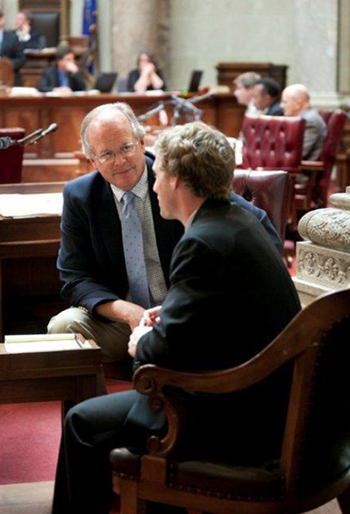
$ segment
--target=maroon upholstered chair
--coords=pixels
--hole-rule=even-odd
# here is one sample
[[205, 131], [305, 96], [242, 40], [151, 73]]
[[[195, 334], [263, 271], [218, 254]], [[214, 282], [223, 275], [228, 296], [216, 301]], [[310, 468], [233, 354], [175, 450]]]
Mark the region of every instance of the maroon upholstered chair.
[[[185, 508], [189, 511], [227, 514], [297, 514], [317, 508], [337, 498], [344, 514], [350, 513], [350, 405], [348, 364], [350, 357], [350, 289], [344, 289], [318, 298], [295, 316], [288, 326], [260, 353], [242, 365], [222, 371], [202, 373], [179, 372], [148, 365], [139, 368], [134, 375], [134, 386], [139, 393], [146, 396], [152, 409], [166, 412], [168, 427], [166, 435], [149, 437], [146, 451], [140, 455], [123, 448], [114, 449], [109, 456], [114, 474], [114, 491], [121, 496], [121, 514], [141, 513], [146, 500]], [[281, 451], [277, 459], [264, 462], [254, 461], [236, 463], [206, 457], [204, 447], [202, 459], [179, 457], [178, 448], [186, 439], [186, 413], [181, 402], [180, 390], [216, 395], [231, 393], [247, 390], [281, 369], [288, 362], [294, 369]], [[258, 422], [255, 429], [264, 444]]]
[[283, 243], [285, 236], [285, 232], [289, 214], [290, 197], [292, 190], [292, 183], [290, 174], [286, 171], [242, 170], [235, 170], [232, 183], [232, 187], [235, 192], [254, 204], [256, 206], [266, 211], [271, 221], [278, 232]]
[[243, 140], [243, 160], [241, 168], [246, 169], [272, 169], [283, 170], [291, 172], [299, 172], [302, 156], [303, 138], [305, 126], [305, 121], [298, 117], [264, 116], [266, 115], [245, 115], [242, 126], [241, 133]]
[[346, 111], [339, 109], [333, 111], [327, 110], [319, 110], [320, 113], [327, 125], [327, 136], [325, 140], [321, 156], [319, 161], [301, 161], [301, 168], [309, 172], [309, 180], [304, 184], [295, 184], [295, 202], [296, 208], [299, 213], [299, 217], [306, 212], [314, 208], [327, 206], [328, 192], [332, 170], [335, 164], [337, 154], [347, 117]]
[[[22, 179], [22, 168], [24, 147], [20, 146], [12, 146], [8, 148], [0, 150], [0, 183], [19, 183]], [[9, 137], [14, 140], [22, 139], [25, 135], [25, 128], [0, 128], [0, 137]]]

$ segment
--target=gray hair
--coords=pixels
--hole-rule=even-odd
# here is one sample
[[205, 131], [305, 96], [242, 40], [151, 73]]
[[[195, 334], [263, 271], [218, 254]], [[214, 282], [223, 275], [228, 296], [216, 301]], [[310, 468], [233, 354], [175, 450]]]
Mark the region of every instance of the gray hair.
[[115, 103], [103, 104], [90, 111], [85, 117], [82, 122], [80, 134], [81, 140], [82, 150], [85, 156], [92, 159], [92, 154], [91, 147], [88, 135], [88, 129], [92, 121], [100, 117], [103, 118], [106, 113], [110, 114], [114, 112], [120, 112], [124, 114], [129, 121], [133, 132], [136, 139], [141, 140], [145, 137], [145, 128], [141, 125], [130, 106], [126, 103], [122, 102], [117, 102]]

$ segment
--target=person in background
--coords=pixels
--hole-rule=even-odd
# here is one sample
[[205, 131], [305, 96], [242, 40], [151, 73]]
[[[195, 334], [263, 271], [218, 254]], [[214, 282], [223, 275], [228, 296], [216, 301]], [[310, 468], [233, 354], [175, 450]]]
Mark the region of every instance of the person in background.
[[274, 79], [270, 77], [264, 77], [259, 79], [253, 89], [253, 101], [256, 108], [263, 114], [273, 116], [283, 116], [284, 113], [280, 105], [281, 89], [280, 84]]
[[325, 139], [327, 135], [327, 126], [323, 119], [316, 109], [311, 107], [310, 96], [307, 88], [301, 84], [294, 84], [286, 87], [282, 93], [281, 107], [285, 116], [298, 116], [306, 120], [302, 156], [303, 160], [318, 160], [322, 152]]
[[257, 114], [258, 112], [253, 100], [254, 87], [258, 80], [261, 78], [260, 75], [254, 72], [247, 72], [237, 76], [234, 80], [233, 83], [235, 87], [233, 94], [240, 105], [246, 106], [246, 114]]
[[21, 45], [17, 36], [13, 30], [5, 30], [5, 18], [4, 13], [2, 9], [0, 9], [0, 57], [9, 59], [13, 64], [14, 68], [15, 80], [15, 86], [21, 86], [21, 80], [20, 76], [19, 71], [22, 68], [26, 61]]
[[[153, 189], [154, 179], [153, 169], [154, 155], [146, 152], [144, 142], [145, 130], [127, 104], [120, 102], [113, 104], [104, 104], [92, 110], [83, 121], [81, 129], [82, 148], [84, 153], [96, 166], [96, 171], [67, 183], [63, 191], [64, 201], [61, 226], [61, 242], [57, 264], [63, 286], [60, 294], [72, 306], [59, 313], [51, 319], [48, 325], [48, 333], [76, 332], [97, 341], [102, 350], [102, 358], [104, 362], [120, 361], [128, 357], [127, 345], [131, 332], [142, 318], [145, 308], [133, 299], [130, 293], [121, 221], [125, 192], [131, 190], [136, 194], [135, 205], [141, 221], [144, 240], [144, 250], [151, 307], [163, 303], [169, 286], [169, 271], [172, 252], [183, 233], [183, 228], [178, 221], [166, 220], [160, 216], [158, 201]], [[238, 195], [232, 194], [230, 199], [250, 211], [257, 217], [275, 245], [280, 257], [283, 252], [281, 240], [266, 213]]]
[[36, 50], [41, 49], [46, 47], [46, 40], [45, 36], [40, 35], [36, 30], [32, 28], [31, 23], [31, 14], [29, 10], [24, 10], [18, 12], [15, 19], [15, 32], [21, 44], [22, 50], [27, 50], [31, 49]]
[[[225, 135], [201, 122], [193, 122], [164, 131], [156, 142], [156, 159], [153, 167], [155, 178], [153, 186], [164, 222], [180, 222], [186, 231], [174, 249], [170, 272], [170, 289], [161, 307], [146, 310], [138, 327], [133, 331], [129, 343], [129, 353], [134, 359], [134, 370], [146, 363], [183, 371], [221, 370], [241, 364], [257, 354], [270, 343], [300, 310], [300, 303], [291, 277], [262, 226], [254, 216], [230, 200], [232, 175], [235, 164], [234, 152]], [[149, 435], [163, 433], [166, 426], [163, 412], [151, 410], [146, 397], [134, 390], [104, 395], [86, 401], [72, 408], [65, 419], [56, 475], [52, 514], [80, 513], [109, 514], [112, 498], [112, 481], [109, 454], [112, 449], [125, 446], [135, 453], [143, 452]], [[208, 456], [219, 461], [223, 459], [235, 465], [253, 461], [257, 467], [264, 462], [272, 462], [279, 454], [284, 425], [291, 370], [287, 366], [281, 372], [240, 394], [216, 396], [209, 394], [202, 396], [184, 392], [177, 398], [189, 415], [184, 440], [184, 455], [195, 460]], [[165, 505], [149, 503], [146, 512], [177, 512]], [[242, 329], [245, 336], [238, 336]]]
[[127, 79], [127, 90], [130, 92], [144, 93], [142, 92], [153, 90], [166, 90], [167, 88], [165, 78], [161, 70], [160, 71], [153, 56], [146, 52], [142, 52], [139, 56], [137, 62], [137, 68], [130, 72]]
[[76, 91], [85, 91], [87, 87], [83, 72], [76, 63], [73, 50], [67, 46], [62, 46], [57, 48], [56, 59], [56, 64], [47, 68], [44, 72], [38, 84], [38, 90], [42, 92], [50, 92], [52, 91], [64, 94], [69, 94]]
[[[325, 139], [327, 135], [327, 127], [325, 122], [317, 110], [311, 107], [310, 97], [307, 87], [301, 84], [293, 84], [285, 88], [282, 93], [281, 105], [285, 116], [298, 116], [306, 120], [304, 133], [302, 157], [303, 160], [316, 161], [320, 159], [324, 144]], [[296, 178], [296, 182], [303, 185], [309, 181], [311, 172], [306, 169], [301, 173], [297, 174]], [[320, 200], [317, 192], [318, 183], [322, 176], [321, 174], [317, 174], [315, 182], [313, 194], [316, 205]]]

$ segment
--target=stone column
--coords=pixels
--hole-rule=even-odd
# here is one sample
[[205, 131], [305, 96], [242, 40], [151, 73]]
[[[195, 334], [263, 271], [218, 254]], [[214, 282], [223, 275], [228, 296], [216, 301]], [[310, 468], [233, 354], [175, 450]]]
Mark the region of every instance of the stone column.
[[112, 50], [113, 68], [118, 72], [120, 77], [126, 77], [129, 71], [136, 67], [137, 56], [143, 51], [154, 54], [160, 67], [167, 75], [169, 58], [169, 0], [132, 0], [118, 0], [113, 3], [113, 45]]
[[320, 295], [338, 289], [350, 287], [350, 186], [348, 186], [345, 193], [337, 193], [330, 196], [330, 202], [336, 207], [315, 210], [309, 212], [301, 218], [298, 227], [299, 234], [305, 241], [297, 242], [297, 274], [294, 280], [302, 305], [305, 306]]

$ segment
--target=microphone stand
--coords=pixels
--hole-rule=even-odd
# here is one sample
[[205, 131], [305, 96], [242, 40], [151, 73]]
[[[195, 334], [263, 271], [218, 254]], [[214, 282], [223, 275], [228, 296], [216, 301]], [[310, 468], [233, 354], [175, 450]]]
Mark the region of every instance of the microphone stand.
[[21, 139], [17, 140], [16, 145], [23, 146], [24, 146], [32, 144], [36, 141], [38, 136], [42, 134], [43, 130], [44, 129], [40, 128], [35, 131], [27, 136]]

